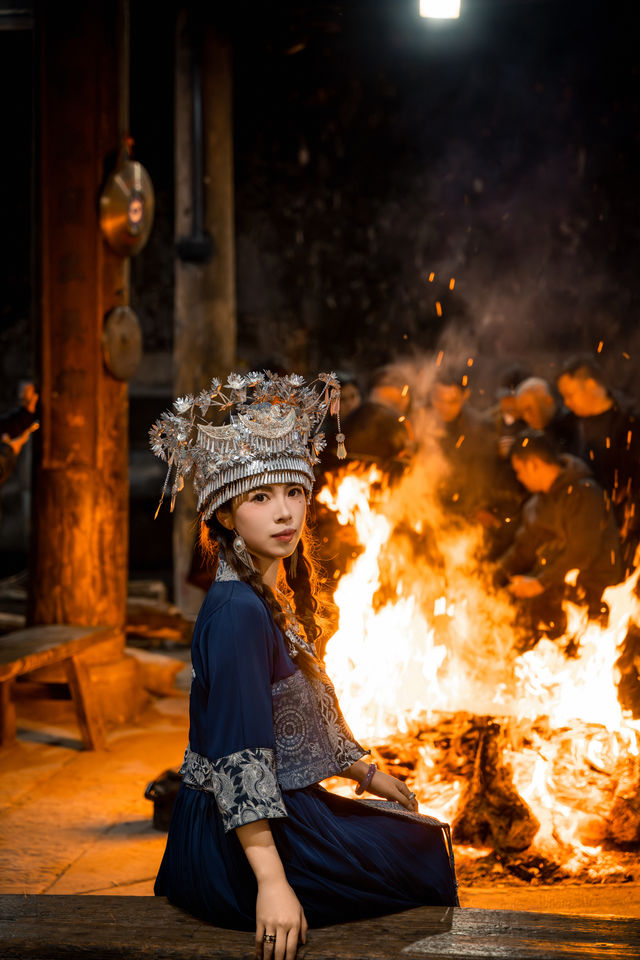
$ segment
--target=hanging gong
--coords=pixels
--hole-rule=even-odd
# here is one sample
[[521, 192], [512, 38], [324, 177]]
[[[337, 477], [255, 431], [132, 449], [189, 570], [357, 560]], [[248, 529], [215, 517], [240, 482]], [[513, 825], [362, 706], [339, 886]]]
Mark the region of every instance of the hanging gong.
[[154, 214], [154, 192], [151, 179], [145, 168], [138, 162], [126, 158], [109, 178], [100, 199], [100, 227], [105, 238], [111, 247], [121, 256], [130, 257], [140, 252], [146, 244], [152, 226]]
[[142, 335], [139, 320], [134, 311], [129, 306], [120, 306], [112, 310], [106, 317], [103, 332], [102, 341], [105, 366], [116, 379], [127, 381], [131, 379], [137, 370], [142, 357]]

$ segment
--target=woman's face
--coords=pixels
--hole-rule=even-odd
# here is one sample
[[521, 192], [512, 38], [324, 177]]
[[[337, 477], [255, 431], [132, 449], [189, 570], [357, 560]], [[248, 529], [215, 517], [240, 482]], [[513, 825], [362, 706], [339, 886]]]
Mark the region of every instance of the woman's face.
[[300, 484], [274, 484], [260, 486], [233, 500], [227, 510], [220, 511], [219, 518], [226, 527], [235, 529], [243, 538], [249, 551], [257, 560], [262, 572], [273, 563], [291, 555], [296, 548], [301, 536], [306, 515], [306, 493]]

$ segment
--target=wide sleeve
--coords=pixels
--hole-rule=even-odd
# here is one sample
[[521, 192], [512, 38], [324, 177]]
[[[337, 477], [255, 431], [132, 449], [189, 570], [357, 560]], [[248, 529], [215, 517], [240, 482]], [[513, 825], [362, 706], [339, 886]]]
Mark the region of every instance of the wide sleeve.
[[185, 783], [214, 793], [226, 831], [253, 821], [287, 816], [276, 774], [276, 768], [271, 689], [272, 679], [287, 669], [286, 657], [269, 614], [259, 599], [242, 584], [234, 584], [230, 589], [230, 598], [196, 625], [192, 650], [193, 674], [190, 707], [190, 741], [182, 771]]

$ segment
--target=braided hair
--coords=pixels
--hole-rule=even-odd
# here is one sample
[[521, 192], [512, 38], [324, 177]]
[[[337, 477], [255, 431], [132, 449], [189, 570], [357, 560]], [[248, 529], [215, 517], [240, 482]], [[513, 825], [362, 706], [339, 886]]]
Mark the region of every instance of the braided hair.
[[[291, 607], [309, 642], [316, 647], [321, 659], [331, 632], [331, 606], [322, 596], [323, 579], [318, 564], [313, 555], [313, 540], [306, 526], [293, 556], [284, 559], [277, 589]], [[233, 548], [234, 531], [224, 527], [215, 515], [206, 521], [201, 521], [199, 543], [211, 576], [214, 577], [221, 555], [241, 581], [247, 583], [266, 603], [278, 627], [284, 633], [289, 625], [286, 612], [274, 592], [263, 580], [259, 572], [250, 570], [238, 557]]]

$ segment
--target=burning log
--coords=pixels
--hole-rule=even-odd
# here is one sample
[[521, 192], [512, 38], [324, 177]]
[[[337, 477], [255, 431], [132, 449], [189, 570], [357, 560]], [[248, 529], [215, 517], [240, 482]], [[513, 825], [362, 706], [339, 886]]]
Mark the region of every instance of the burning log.
[[516, 791], [512, 781], [511, 768], [503, 761], [501, 728], [491, 717], [481, 717], [476, 719], [472, 727], [461, 742], [463, 750], [468, 756], [473, 755], [473, 773], [465, 786], [458, 813], [452, 825], [453, 842], [471, 845], [493, 846], [498, 851], [520, 851], [529, 847], [540, 825], [528, 806]]
[[564, 878], [566, 874], [558, 863], [536, 855], [516, 860], [508, 858], [504, 855], [496, 854], [496, 860], [504, 865], [505, 870], [522, 880], [530, 883], [534, 881], [545, 883]]
[[625, 769], [618, 782], [610, 815], [610, 836], [617, 844], [640, 844], [640, 762], [637, 757], [628, 761]]

